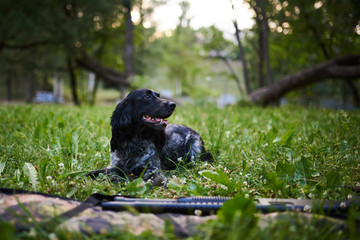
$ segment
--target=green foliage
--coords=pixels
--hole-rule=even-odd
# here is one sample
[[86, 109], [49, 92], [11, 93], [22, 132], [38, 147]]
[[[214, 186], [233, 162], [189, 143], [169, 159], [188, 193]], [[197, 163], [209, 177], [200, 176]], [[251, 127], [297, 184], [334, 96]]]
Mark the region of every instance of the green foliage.
[[[237, 196], [231, 200], [225, 203], [221, 210], [217, 214], [220, 224], [215, 225], [214, 234], [212, 237], [214, 239], [242, 239], [247, 238], [251, 239], [255, 230], [258, 219], [259, 218], [255, 215], [256, 211], [255, 205], [253, 201], [247, 198]], [[222, 229], [218, 233], [216, 227]]]
[[[283, 108], [228, 107], [223, 109], [217, 109], [212, 106], [185, 106], [179, 107], [169, 121], [189, 126], [197, 130], [203, 138], [207, 149], [213, 154], [215, 161], [210, 163], [179, 164], [176, 169], [164, 173], [168, 178], [168, 188], [151, 187], [141, 179], [112, 182], [105, 176], [100, 176], [95, 182], [84, 176], [88, 171], [105, 167], [110, 161], [109, 141], [111, 136], [109, 120], [113, 107], [77, 107], [53, 105], [6, 105], [0, 107], [0, 181], [2, 187], [19, 188], [83, 200], [93, 193], [119, 194], [151, 198], [173, 198], [187, 196], [231, 196], [236, 198], [226, 204], [218, 216], [219, 220], [206, 223], [196, 238], [222, 239], [227, 238], [243, 238], [266, 239], [274, 237], [298, 237], [320, 236], [316, 223], [304, 221], [300, 216], [291, 220], [285, 218], [279, 223], [275, 222], [260, 230], [254, 227], [262, 221], [254, 211], [253, 200], [263, 197], [315, 198], [337, 200], [343, 200], [356, 193], [344, 186], [358, 186], [360, 182], [359, 170], [360, 114], [355, 111], [343, 111], [304, 109], [295, 107]], [[348, 232], [342, 232], [333, 226], [327, 225], [320, 229], [325, 236], [335, 235], [335, 239], [346, 238]], [[11, 230], [3, 234], [11, 235]], [[358, 218], [355, 212], [352, 219]]]
[[146, 184], [142, 178], [138, 178], [133, 181], [128, 183], [126, 187], [126, 191], [132, 196], [141, 195], [148, 191], [149, 187], [149, 184]]
[[[127, 10], [123, 7], [129, 1], [109, 1], [103, 2], [88, 0], [44, 2], [36, 0], [32, 2], [22, 0], [14, 2], [5, 0], [0, 0], [0, 21], [10, 23], [0, 25], [1, 37], [0, 49], [1, 53], [0, 64], [0, 73], [5, 77], [0, 79], [0, 85], [9, 87], [11, 91], [5, 91], [6, 87], [0, 89], [0, 96], [3, 100], [6, 95], [13, 100], [25, 100], [30, 101], [36, 90], [52, 91], [52, 78], [56, 73], [60, 79], [68, 80], [67, 58], [78, 59], [85, 55], [107, 67], [124, 73], [125, 64], [123, 59], [125, 42], [125, 14]], [[144, 19], [152, 11], [153, 6], [161, 4], [161, 1], [154, 0], [147, 4], [146, 9], [142, 5], [142, 1], [131, 1], [135, 9], [140, 11], [141, 23], [134, 23], [133, 40], [134, 48], [136, 49], [134, 62], [137, 74], [142, 75], [146, 71], [152, 71], [156, 62], [159, 48], [154, 48], [149, 40], [155, 32], [155, 28], [145, 28], [142, 24]], [[87, 85], [88, 77], [88, 70], [84, 71], [77, 67], [75, 72], [80, 100], [88, 101]], [[23, 89], [29, 91], [24, 96]]]

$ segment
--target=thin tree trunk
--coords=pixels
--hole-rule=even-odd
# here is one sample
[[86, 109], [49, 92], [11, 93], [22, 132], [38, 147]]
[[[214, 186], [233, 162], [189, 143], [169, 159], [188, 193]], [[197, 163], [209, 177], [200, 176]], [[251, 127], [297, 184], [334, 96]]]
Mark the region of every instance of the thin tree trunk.
[[13, 99], [12, 94], [12, 83], [11, 79], [10, 74], [5, 77], [7, 77], [6, 81], [7, 89], [7, 99], [10, 103]]
[[225, 64], [229, 70], [236, 83], [238, 88], [240, 92], [240, 93], [245, 94], [244, 89], [242, 88], [240, 80], [236, 74], [236, 73], [231, 64], [231, 63], [228, 58], [224, 57], [223, 60], [225, 63]]
[[[240, 29], [239, 31], [237, 20], [235, 19], [234, 18], [233, 23], [235, 30], [235, 35], [237, 42], [240, 56], [242, 64], [243, 70], [244, 79], [245, 85], [246, 94], [247, 96], [249, 95], [251, 91], [250, 86], [250, 82], [249, 77], [246, 58], [245, 59], [245, 54], [243, 46], [241, 42], [240, 33]], [[235, 13], [235, 9], [232, 0], [230, 0], [232, 7], [232, 8]]]
[[71, 58], [69, 56], [67, 59], [68, 71], [70, 79], [70, 83], [72, 96], [74, 104], [78, 106], [81, 104], [79, 98], [78, 99], [77, 88], [77, 83], [75, 74], [74, 69]]
[[347, 85], [348, 85], [352, 92], [353, 96], [353, 101], [356, 107], [360, 108], [360, 97], [356, 86], [354, 82], [356, 80], [351, 79], [347, 79], [349, 80], [346, 80]]
[[246, 61], [244, 49], [241, 42], [240, 35], [240, 31], [238, 27], [237, 22], [236, 20], [233, 21], [235, 29], [235, 33], [238, 45], [240, 57], [241, 59], [243, 70], [244, 79], [245, 83], [246, 94], [249, 95], [251, 91], [250, 86], [250, 82], [248, 74], [247, 61]]
[[125, 69], [125, 73], [127, 77], [130, 82], [134, 77], [135, 74], [134, 69], [134, 49], [133, 36], [134, 28], [133, 23], [131, 17], [132, 4], [131, 1], [126, 1], [125, 8], [127, 9], [126, 16], [126, 23], [125, 44], [125, 52], [124, 57]]
[[241, 85], [241, 82], [234, 69], [232, 65], [231, 64], [231, 60], [230, 62], [229, 58], [218, 55], [216, 56], [207, 57], [210, 58], [219, 59], [224, 62], [225, 65], [228, 69], [231, 75], [235, 81], [240, 93], [246, 95], [246, 93]]

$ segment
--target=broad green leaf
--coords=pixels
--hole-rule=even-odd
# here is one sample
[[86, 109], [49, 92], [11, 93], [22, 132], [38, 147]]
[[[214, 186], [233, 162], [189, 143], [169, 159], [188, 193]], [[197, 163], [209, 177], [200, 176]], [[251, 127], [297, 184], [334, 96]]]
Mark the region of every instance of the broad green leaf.
[[0, 164], [0, 177], [1, 175], [4, 170], [6, 165], [6, 161], [1, 161]]
[[249, 220], [252, 219], [252, 224], [256, 223], [257, 219], [255, 215], [256, 211], [256, 207], [253, 201], [250, 199], [241, 196], [237, 196], [225, 202], [220, 210], [217, 215], [218, 215], [219, 220], [226, 224], [230, 224], [233, 222], [237, 212], [241, 214], [240, 215], [245, 221], [245, 219]]
[[233, 189], [232, 183], [226, 174], [221, 170], [216, 171], [216, 172], [209, 170], [202, 170], [204, 171], [200, 171], [199, 174], [210, 180], [214, 181], [218, 183], [227, 186], [229, 190]]
[[126, 185], [126, 189], [132, 197], [136, 195], [145, 193], [147, 189], [146, 184], [142, 178], [138, 178], [133, 181], [128, 183], [127, 187]]
[[37, 172], [34, 166], [30, 163], [26, 162], [24, 165], [23, 170], [24, 174], [28, 179], [32, 186], [35, 191], [37, 190], [37, 185], [39, 184], [37, 174]]
[[289, 130], [282, 136], [280, 142], [279, 140], [279, 144], [283, 145], [287, 145], [289, 144], [291, 140], [294, 135], [295, 131], [292, 129]]

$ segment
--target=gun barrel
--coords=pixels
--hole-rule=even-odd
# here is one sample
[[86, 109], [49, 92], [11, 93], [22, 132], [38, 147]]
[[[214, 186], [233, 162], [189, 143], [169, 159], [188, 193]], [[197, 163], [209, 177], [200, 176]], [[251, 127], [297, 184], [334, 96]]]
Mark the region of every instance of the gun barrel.
[[140, 202], [138, 201], [145, 202], [165, 202], [172, 203], [179, 202], [183, 202], [183, 203], [187, 202], [196, 203], [194, 202], [205, 203], [209, 202], [214, 203], [223, 203], [231, 199], [232, 198], [226, 197], [209, 197], [205, 196], [193, 197], [184, 197], [176, 199], [148, 199], [136, 198], [132, 198], [120, 196], [116, 196], [113, 201], [126, 202]]
[[111, 201], [102, 203], [102, 210], [123, 211], [132, 208], [138, 211], [143, 212], [160, 213], [164, 213], [168, 212], [175, 213], [205, 215], [215, 214], [221, 207], [223, 203], [221, 202], [177, 202], [176, 200], [172, 201], [159, 201], [154, 200], [148, 201], [139, 201], [133, 200], [135, 201]]
[[[231, 199], [226, 197], [187, 197], [176, 199], [152, 199], [130, 198], [120, 196], [116, 196], [113, 201], [102, 202], [102, 206], [103, 210], [122, 211], [132, 208], [140, 212], [162, 213], [166, 212], [188, 214], [204, 215], [215, 214], [220, 209], [225, 202]], [[328, 216], [342, 217], [346, 214], [351, 206], [360, 208], [360, 202], [358, 198], [352, 199], [342, 203], [338, 202], [319, 200], [280, 199], [260, 198], [256, 204], [256, 208], [263, 213], [291, 211], [304, 212], [321, 212]]]

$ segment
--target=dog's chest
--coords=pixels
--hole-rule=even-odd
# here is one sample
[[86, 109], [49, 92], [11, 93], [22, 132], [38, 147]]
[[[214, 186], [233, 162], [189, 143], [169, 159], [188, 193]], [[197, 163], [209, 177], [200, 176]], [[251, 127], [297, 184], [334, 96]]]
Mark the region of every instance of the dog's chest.
[[153, 141], [144, 139], [140, 140], [135, 138], [134, 141], [130, 141], [123, 144], [122, 148], [115, 150], [112, 154], [112, 165], [115, 166], [123, 167], [137, 163], [138, 164], [142, 164], [140, 163], [146, 164], [147, 161], [152, 158], [158, 158], [158, 150], [156, 146]]

